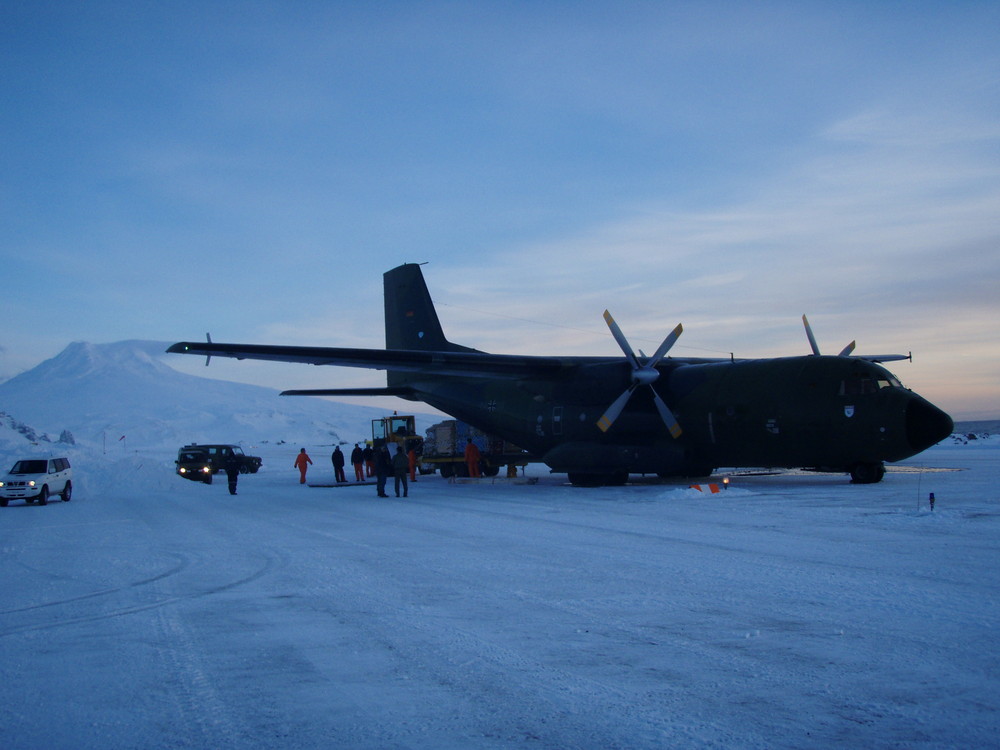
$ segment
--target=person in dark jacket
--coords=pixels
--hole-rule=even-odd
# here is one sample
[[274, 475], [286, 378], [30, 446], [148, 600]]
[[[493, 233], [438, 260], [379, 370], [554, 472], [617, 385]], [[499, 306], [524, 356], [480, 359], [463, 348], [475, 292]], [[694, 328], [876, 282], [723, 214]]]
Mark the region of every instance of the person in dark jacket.
[[339, 446], [336, 446], [331, 456], [335, 477], [335, 481], [339, 483], [347, 481], [344, 470], [345, 458]]
[[401, 445], [397, 445], [396, 453], [392, 460], [392, 467], [394, 476], [395, 496], [400, 497], [400, 485], [402, 482], [403, 497], [408, 497], [408, 488], [409, 460]]
[[240, 469], [240, 462], [231, 450], [227, 456], [224, 463], [224, 469], [227, 475], [229, 492], [232, 496], [237, 494], [237, 486]]
[[385, 487], [388, 475], [392, 472], [392, 462], [388, 452], [387, 446], [383, 444], [374, 450], [374, 467], [376, 479], [378, 497], [388, 497], [385, 491]]
[[367, 477], [372, 477], [375, 473], [375, 451], [371, 445], [366, 445], [363, 451], [363, 457], [365, 464]]
[[363, 482], [365, 478], [364, 473], [364, 455], [362, 450], [357, 443], [356, 443], [351, 455], [351, 462], [354, 468], [357, 482]]

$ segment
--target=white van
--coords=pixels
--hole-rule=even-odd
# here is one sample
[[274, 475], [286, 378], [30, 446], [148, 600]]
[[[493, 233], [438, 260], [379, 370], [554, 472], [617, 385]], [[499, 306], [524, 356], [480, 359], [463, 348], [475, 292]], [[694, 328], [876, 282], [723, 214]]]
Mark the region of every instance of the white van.
[[72, 471], [69, 460], [64, 458], [24, 459], [17, 461], [8, 474], [0, 480], [0, 507], [7, 507], [9, 500], [22, 499], [31, 504], [37, 500], [41, 505], [45, 505], [51, 495], [60, 495], [64, 502], [70, 501], [72, 494]]

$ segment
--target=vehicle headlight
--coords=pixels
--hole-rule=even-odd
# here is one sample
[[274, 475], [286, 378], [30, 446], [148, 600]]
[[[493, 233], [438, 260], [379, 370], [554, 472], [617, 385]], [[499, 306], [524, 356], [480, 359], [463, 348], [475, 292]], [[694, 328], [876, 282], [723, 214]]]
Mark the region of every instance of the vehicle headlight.
[[2, 481], [0, 481], [0, 488], [4, 487], [5, 485], [6, 484]]
[[183, 474], [187, 472], [187, 469], [184, 467], [180, 467], [179, 469], [179, 473]]
[[207, 466], [203, 467], [202, 467], [201, 471], [204, 473], [209, 473], [211, 469], [211, 467]]
[[28, 482], [28, 486], [32, 487], [32, 488], [36, 486], [36, 484], [35, 480], [31, 480]]

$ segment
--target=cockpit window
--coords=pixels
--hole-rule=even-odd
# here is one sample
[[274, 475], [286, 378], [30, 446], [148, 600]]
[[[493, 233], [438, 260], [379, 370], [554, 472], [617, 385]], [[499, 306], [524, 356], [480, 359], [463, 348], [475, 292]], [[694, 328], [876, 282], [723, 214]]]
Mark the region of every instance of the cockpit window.
[[840, 395], [852, 396], [861, 395], [868, 395], [876, 392], [878, 388], [875, 380], [869, 377], [856, 377], [843, 380], [841, 383]]
[[845, 396], [867, 395], [872, 394], [884, 388], [897, 387], [902, 387], [900, 381], [886, 371], [878, 377], [860, 376], [845, 379], [841, 382], [840, 391], [840, 395]]

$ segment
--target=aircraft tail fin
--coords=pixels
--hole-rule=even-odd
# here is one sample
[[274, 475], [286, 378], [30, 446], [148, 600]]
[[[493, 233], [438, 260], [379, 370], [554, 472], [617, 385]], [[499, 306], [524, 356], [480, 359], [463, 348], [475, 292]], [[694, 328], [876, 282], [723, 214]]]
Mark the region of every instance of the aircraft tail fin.
[[384, 283], [385, 331], [387, 349], [427, 351], [473, 351], [468, 348], [453, 344], [446, 339], [421, 271], [419, 264], [407, 263], [385, 272], [383, 277]]

